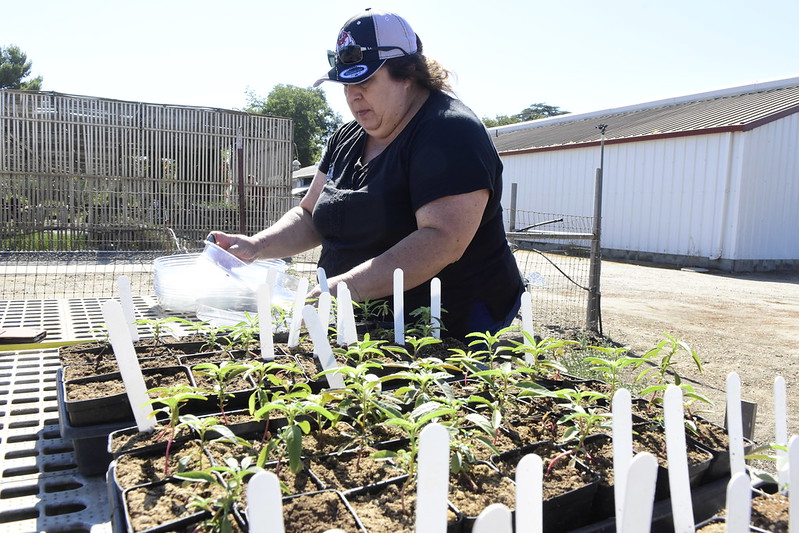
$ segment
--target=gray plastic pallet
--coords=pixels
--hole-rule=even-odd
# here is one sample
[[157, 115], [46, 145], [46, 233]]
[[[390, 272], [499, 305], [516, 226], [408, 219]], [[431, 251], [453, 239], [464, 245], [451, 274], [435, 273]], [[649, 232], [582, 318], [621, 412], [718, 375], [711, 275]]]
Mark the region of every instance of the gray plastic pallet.
[[[47, 331], [47, 336], [42, 342], [91, 340], [104, 337], [102, 305], [109, 298], [81, 298], [75, 299], [30, 300], [0, 300], [0, 327], [23, 327], [42, 328]], [[133, 297], [134, 311], [137, 319], [155, 319], [169, 316], [160, 307], [155, 296]], [[170, 323], [168, 327], [174, 335], [181, 336], [191, 333], [188, 329], [178, 324]], [[153, 336], [146, 325], [140, 325], [138, 329], [141, 337]]]
[[74, 531], [111, 532], [110, 516], [105, 479], [101, 476], [91, 478], [82, 476], [75, 465], [71, 441], [61, 438], [58, 421], [55, 375], [59, 364], [57, 349], [0, 352], [0, 530], [6, 532], [55, 532]]
[[[59, 424], [55, 375], [59, 364], [57, 348], [4, 351], [0, 344], [0, 532], [112, 532], [111, 513], [104, 476], [84, 476], [77, 470], [72, 440], [62, 438]], [[102, 298], [27, 300], [0, 300], [0, 326], [45, 328], [48, 336], [43, 342], [89, 341], [103, 336]], [[165, 316], [154, 297], [133, 297], [136, 318], [160, 318]], [[139, 326], [141, 337], [151, 335], [145, 326]], [[172, 332], [176, 335], [186, 335], [188, 331], [179, 327]]]

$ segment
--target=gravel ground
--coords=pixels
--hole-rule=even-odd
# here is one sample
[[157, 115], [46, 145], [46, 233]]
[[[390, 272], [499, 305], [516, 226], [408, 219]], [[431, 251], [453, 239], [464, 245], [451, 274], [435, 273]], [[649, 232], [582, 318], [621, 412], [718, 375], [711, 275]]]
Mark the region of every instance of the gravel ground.
[[691, 346], [700, 355], [705, 371], [700, 375], [686, 357], [679, 362], [679, 371], [695, 383], [696, 388], [716, 403], [708, 418], [720, 423], [724, 421], [726, 378], [730, 372], [737, 372], [741, 379], [742, 399], [757, 404], [754, 438], [758, 443], [772, 442], [774, 438], [773, 384], [776, 376], [785, 378], [788, 394], [787, 406], [789, 435], [799, 433], [799, 396], [796, 392], [799, 381], [799, 342], [799, 272], [732, 274], [683, 270], [604, 261], [602, 265], [601, 286], [602, 327], [604, 335], [630, 348], [634, 353], [642, 354], [664, 339], [662, 333], [667, 333]]

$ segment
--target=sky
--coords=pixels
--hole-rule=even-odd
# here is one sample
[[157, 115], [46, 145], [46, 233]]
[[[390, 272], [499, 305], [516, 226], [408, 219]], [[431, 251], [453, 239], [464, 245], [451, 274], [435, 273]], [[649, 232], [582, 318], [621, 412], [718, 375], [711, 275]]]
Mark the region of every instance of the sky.
[[[112, 0], [42, 0], [35, 2], [4, 0], [0, 9], [0, 46], [17, 45], [28, 55], [34, 76], [42, 75], [44, 91], [153, 103], [239, 109], [246, 107], [248, 92], [264, 98], [277, 83], [309, 87], [328, 70], [326, 52], [333, 47], [340, 28], [346, 20], [366, 7], [393, 11], [406, 18], [424, 43], [425, 52], [452, 72], [455, 93], [481, 118], [515, 114], [534, 103], [545, 103], [576, 114], [780, 79], [799, 77], [799, 41], [795, 34], [799, 11], [798, 0], [496, 0], [384, 0], [379, 3], [369, 0], [229, 0], [225, 2], [202, 0], [142, 0], [123, 2]], [[324, 83], [328, 104], [347, 121], [351, 119], [340, 84]]]

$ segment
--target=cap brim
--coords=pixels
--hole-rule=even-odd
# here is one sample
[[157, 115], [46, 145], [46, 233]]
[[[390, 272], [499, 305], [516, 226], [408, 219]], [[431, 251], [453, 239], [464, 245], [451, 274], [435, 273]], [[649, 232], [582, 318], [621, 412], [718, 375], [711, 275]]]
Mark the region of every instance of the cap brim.
[[385, 59], [375, 61], [358, 63], [351, 65], [338, 65], [329, 70], [326, 77], [318, 79], [312, 86], [317, 88], [322, 82], [331, 81], [346, 84], [355, 84], [364, 82], [381, 68], [386, 61]]

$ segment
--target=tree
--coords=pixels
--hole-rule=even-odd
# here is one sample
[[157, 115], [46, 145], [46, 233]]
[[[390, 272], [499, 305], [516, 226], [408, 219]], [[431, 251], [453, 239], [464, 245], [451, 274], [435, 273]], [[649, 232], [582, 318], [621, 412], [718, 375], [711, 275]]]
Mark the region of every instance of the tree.
[[254, 113], [291, 118], [293, 122], [295, 144], [297, 152], [296, 156], [303, 166], [314, 164], [319, 161], [325, 141], [343, 122], [341, 116], [334, 112], [327, 102], [324, 92], [321, 88], [304, 88], [280, 84], [275, 86], [265, 99], [260, 98], [251, 92], [247, 92], [247, 104], [246, 111]]
[[534, 103], [519, 113], [511, 116], [503, 115], [498, 115], [493, 119], [485, 116], [482, 120], [486, 127], [493, 127], [540, 119], [565, 114], [569, 112], [560, 110], [558, 106], [553, 106], [542, 103]]
[[16, 89], [36, 91], [40, 90], [43, 80], [41, 76], [25, 81], [22, 80], [29, 76], [32, 66], [32, 62], [28, 60], [26, 54], [18, 47], [14, 45], [6, 47], [0, 47], [0, 89]]

